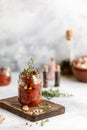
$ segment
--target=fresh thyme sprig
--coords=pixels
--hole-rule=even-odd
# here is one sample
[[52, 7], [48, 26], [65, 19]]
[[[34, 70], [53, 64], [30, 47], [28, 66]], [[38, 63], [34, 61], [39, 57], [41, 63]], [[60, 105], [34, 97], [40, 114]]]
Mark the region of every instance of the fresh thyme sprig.
[[40, 73], [40, 68], [37, 68], [38, 73]]
[[32, 57], [28, 63], [28, 68], [23, 70], [22, 74], [31, 74], [32, 76], [32, 72], [29, 71], [32, 70], [35, 63], [34, 59]]
[[34, 68], [35, 61], [32, 57], [28, 63], [28, 68], [24, 69], [22, 72], [22, 74], [28, 74], [32, 77], [34, 75], [35, 75], [32, 70], [36, 70], [39, 74], [40, 73], [40, 69], [38, 68]]
[[49, 100], [53, 98], [54, 97], [61, 97], [59, 96], [64, 97], [69, 97], [74, 96], [72, 94], [60, 93], [58, 89], [56, 90], [48, 89], [50, 90], [46, 90], [42, 91], [42, 96], [48, 99]]
[[26, 70], [31, 70], [32, 69], [34, 64], [35, 64], [35, 62], [33, 58], [31, 58], [31, 59], [28, 63], [28, 69]]
[[41, 126], [44, 126], [45, 123], [50, 121], [48, 120], [50, 119], [44, 119], [46, 120], [41, 120]]

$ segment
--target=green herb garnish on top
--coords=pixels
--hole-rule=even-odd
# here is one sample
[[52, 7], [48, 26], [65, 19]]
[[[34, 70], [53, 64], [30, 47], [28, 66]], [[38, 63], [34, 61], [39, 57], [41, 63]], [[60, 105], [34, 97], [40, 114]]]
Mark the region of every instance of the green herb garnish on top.
[[40, 69], [38, 68], [34, 68], [35, 62], [35, 61], [32, 57], [28, 63], [28, 68], [24, 69], [21, 74], [28, 74], [32, 77], [34, 75], [38, 75], [36, 74], [40, 73]]
[[35, 62], [33, 58], [32, 57], [28, 63], [28, 68], [26, 68], [20, 73], [19, 78], [19, 87], [22, 86], [24, 86], [24, 89], [27, 89], [32, 90], [32, 86], [33, 84], [37, 84], [41, 82], [40, 75], [40, 69], [39, 68], [35, 68]]
[[31, 70], [35, 68], [34, 67], [35, 62], [33, 58], [32, 57], [28, 63], [28, 68], [23, 70], [22, 73], [23, 74], [28, 74], [32, 73]]
[[33, 64], [34, 66], [35, 62], [33, 58], [32, 57], [30, 62], [28, 62], [28, 70], [27, 68], [28, 71], [32, 69], [33, 69]]

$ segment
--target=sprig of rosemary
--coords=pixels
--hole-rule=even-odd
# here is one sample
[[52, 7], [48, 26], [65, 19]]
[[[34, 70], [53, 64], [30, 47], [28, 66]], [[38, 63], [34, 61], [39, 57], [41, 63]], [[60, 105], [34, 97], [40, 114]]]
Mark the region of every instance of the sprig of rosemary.
[[50, 119], [44, 119], [46, 120], [41, 120], [41, 126], [44, 126], [45, 123], [50, 121], [48, 120]]
[[42, 91], [42, 96], [48, 99], [49, 100], [55, 97], [61, 97], [59, 96], [64, 97], [70, 97], [74, 95], [71, 94], [61, 93], [60, 94], [59, 89], [55, 90], [49, 89], [50, 90], [46, 90]]

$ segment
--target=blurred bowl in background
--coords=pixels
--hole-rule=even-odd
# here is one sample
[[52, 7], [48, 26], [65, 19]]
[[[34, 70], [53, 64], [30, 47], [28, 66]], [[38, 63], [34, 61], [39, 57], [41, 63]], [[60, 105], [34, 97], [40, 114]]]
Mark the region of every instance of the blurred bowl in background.
[[73, 74], [75, 77], [77, 79], [82, 82], [87, 82], [87, 56], [83, 56], [78, 58], [74, 60], [73, 59], [72, 66], [72, 70]]

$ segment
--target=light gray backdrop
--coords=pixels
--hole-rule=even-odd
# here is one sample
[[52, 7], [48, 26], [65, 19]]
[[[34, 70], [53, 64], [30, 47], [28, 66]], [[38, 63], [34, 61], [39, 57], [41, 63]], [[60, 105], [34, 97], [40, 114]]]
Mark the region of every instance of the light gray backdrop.
[[69, 57], [69, 48], [65, 37], [65, 33], [67, 29], [73, 29], [74, 33], [73, 42], [72, 42], [74, 50], [74, 57], [78, 56], [79, 55], [85, 55], [87, 52], [87, 0], [0, 0], [0, 65], [11, 65], [13, 71], [14, 70], [22, 69], [30, 58], [31, 57], [33, 57], [37, 59], [40, 64], [41, 65], [45, 64], [49, 64], [50, 58], [51, 56], [55, 56], [55, 57], [58, 63], [59, 62]]

